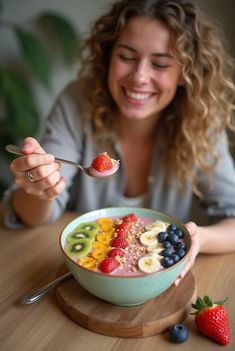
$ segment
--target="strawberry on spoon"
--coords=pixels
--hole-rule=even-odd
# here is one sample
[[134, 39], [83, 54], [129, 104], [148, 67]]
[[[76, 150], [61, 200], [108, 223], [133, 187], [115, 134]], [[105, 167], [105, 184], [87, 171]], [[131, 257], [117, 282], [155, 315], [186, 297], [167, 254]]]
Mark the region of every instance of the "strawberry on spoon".
[[[73, 161], [67, 160], [61, 158], [55, 157], [55, 161], [61, 163], [77, 167], [78, 168], [86, 174], [93, 177], [107, 177], [113, 174], [118, 170], [119, 166], [119, 161], [110, 158], [107, 153], [104, 153], [97, 156], [89, 167], [85, 167]], [[6, 150], [11, 153], [18, 155], [24, 156], [26, 155], [21, 152], [21, 147], [19, 147], [15, 145], [6, 145]]]
[[89, 174], [94, 177], [106, 177], [113, 174], [118, 170], [119, 166], [119, 161], [114, 159], [110, 158], [106, 151], [105, 153], [101, 153], [97, 156], [95, 158], [92, 162], [90, 167], [89, 168]]

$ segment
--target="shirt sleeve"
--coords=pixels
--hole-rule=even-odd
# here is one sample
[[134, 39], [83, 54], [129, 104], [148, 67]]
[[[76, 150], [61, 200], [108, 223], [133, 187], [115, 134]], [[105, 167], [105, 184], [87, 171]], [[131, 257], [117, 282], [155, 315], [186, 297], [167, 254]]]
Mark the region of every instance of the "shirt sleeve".
[[230, 153], [228, 143], [228, 139], [227, 134], [223, 133], [217, 145], [218, 155], [219, 153], [219, 159], [213, 172], [211, 178], [200, 172], [198, 186], [199, 190], [203, 194], [203, 198], [201, 201], [201, 205], [206, 211], [211, 221], [216, 221], [223, 218], [235, 217], [235, 166], [234, 161]]

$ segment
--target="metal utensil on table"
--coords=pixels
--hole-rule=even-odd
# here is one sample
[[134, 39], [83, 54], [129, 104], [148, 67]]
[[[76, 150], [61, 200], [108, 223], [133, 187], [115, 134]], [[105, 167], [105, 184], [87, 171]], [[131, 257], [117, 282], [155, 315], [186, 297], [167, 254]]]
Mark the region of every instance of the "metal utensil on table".
[[[68, 160], [63, 159], [61, 158], [55, 157], [55, 161], [66, 164], [71, 165], [77, 167], [82, 171], [86, 173], [87, 175], [92, 176], [89, 171], [90, 168], [88, 167], [84, 167], [81, 165], [75, 162]], [[6, 150], [11, 153], [18, 155], [24, 156], [25, 155], [21, 152], [19, 147], [18, 146], [9, 144], [9, 145], [6, 146]]]
[[52, 281], [43, 287], [42, 287], [38, 290], [36, 292], [30, 293], [21, 298], [20, 303], [23, 304], [31, 304], [39, 300], [57, 286], [63, 282], [67, 280], [72, 277], [72, 273], [71, 272], [67, 272], [67, 273]]

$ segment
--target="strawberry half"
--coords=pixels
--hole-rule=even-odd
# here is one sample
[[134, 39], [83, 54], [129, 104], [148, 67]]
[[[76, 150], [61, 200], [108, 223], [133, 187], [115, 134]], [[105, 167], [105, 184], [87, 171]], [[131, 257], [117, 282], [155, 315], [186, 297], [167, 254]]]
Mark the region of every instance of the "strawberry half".
[[122, 218], [123, 222], [133, 222], [137, 220], [137, 218], [134, 213], [131, 213], [127, 215]]
[[118, 261], [114, 258], [113, 257], [109, 257], [104, 259], [100, 262], [100, 263], [99, 267], [101, 271], [101, 272], [106, 273], [110, 273], [114, 271], [119, 265]]
[[107, 255], [109, 257], [115, 257], [113, 258], [118, 257], [122, 257], [126, 254], [125, 253], [121, 248], [114, 248], [110, 250]]
[[111, 243], [112, 248], [113, 247], [116, 247], [124, 249], [129, 245], [127, 240], [126, 240], [122, 238], [117, 237], [113, 239]]
[[128, 235], [128, 231], [124, 229], [119, 229], [121, 230], [117, 230], [115, 236], [115, 237], [125, 239]]
[[226, 300], [213, 302], [207, 295], [202, 298], [198, 297], [195, 304], [192, 304], [192, 307], [197, 310], [194, 314], [195, 316], [195, 323], [199, 331], [204, 335], [221, 345], [226, 345], [230, 343], [231, 339], [231, 334], [228, 314], [223, 305]]
[[112, 169], [113, 165], [112, 161], [108, 154], [105, 152], [100, 154], [93, 160], [93, 161], [91, 165], [93, 168], [100, 172], [104, 172], [104, 171]]

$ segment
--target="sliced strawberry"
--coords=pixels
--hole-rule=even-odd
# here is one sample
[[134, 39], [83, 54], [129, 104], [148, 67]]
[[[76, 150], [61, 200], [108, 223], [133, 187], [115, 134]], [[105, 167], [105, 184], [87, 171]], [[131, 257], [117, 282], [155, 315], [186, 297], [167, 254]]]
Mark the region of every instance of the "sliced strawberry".
[[119, 238], [117, 237], [113, 239], [111, 244], [113, 248], [114, 247], [118, 247], [124, 249], [128, 246], [128, 241], [122, 238]]
[[124, 229], [119, 229], [121, 230], [117, 230], [116, 233], [115, 237], [125, 239], [127, 237], [128, 233], [128, 231]]
[[106, 273], [110, 273], [114, 271], [119, 265], [118, 261], [114, 258], [113, 257], [109, 257], [104, 259], [100, 262], [99, 269], [100, 267], [101, 272]]
[[100, 154], [93, 160], [93, 161], [91, 165], [93, 168], [100, 172], [101, 172], [112, 169], [113, 165], [112, 161], [108, 154], [105, 152]]
[[113, 248], [115, 249], [111, 249], [108, 253], [107, 256], [110, 257], [122, 257], [126, 254], [125, 253], [121, 248]]
[[118, 224], [116, 227], [117, 230], [121, 229], [124, 230], [128, 230], [130, 228], [130, 224], [128, 222], [125, 222]]
[[133, 222], [137, 220], [137, 218], [134, 213], [131, 213], [127, 215], [122, 218], [123, 220], [123, 222]]

